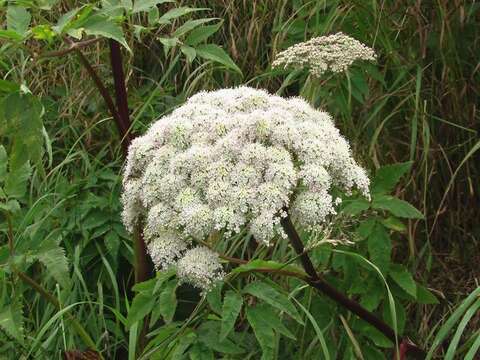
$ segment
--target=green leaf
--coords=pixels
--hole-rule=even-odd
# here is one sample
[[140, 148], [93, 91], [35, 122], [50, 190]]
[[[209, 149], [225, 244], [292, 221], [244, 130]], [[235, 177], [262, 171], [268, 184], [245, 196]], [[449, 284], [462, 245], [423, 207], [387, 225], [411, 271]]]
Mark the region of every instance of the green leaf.
[[125, 39], [121, 26], [112, 20], [100, 15], [95, 15], [88, 19], [83, 26], [86, 34], [89, 35], [102, 36], [116, 41], [126, 48], [129, 51], [131, 51]]
[[217, 352], [231, 355], [240, 354], [246, 352], [242, 348], [236, 345], [235, 343], [228, 339], [220, 339], [219, 335], [219, 331], [220, 325], [218, 321], [206, 321], [197, 329], [197, 333], [199, 338], [199, 341], [205, 344], [209, 348]]
[[168, 282], [165, 287], [160, 294], [159, 300], [160, 312], [164, 319], [166, 323], [170, 323], [172, 320], [176, 310], [177, 304], [176, 292], [177, 284], [177, 280], [173, 279]]
[[[0, 92], [9, 93], [19, 91], [20, 87], [19, 85], [13, 82], [1, 79], [0, 80]], [[1, 35], [0, 37], [1, 39]]]
[[162, 15], [159, 21], [161, 23], [169, 23], [171, 19], [172, 20], [190, 13], [200, 11], [207, 10], [211, 10], [208, 8], [199, 8], [183, 7], [179, 7], [169, 10], [166, 14]]
[[258, 281], [251, 283], [244, 287], [243, 292], [257, 297], [258, 298], [286, 313], [296, 320], [299, 323], [303, 324], [303, 321], [296, 308], [288, 298], [270, 285], [264, 282]]
[[273, 359], [275, 352], [275, 334], [271, 325], [267, 322], [264, 319], [261, 312], [255, 307], [250, 307], [246, 309], [247, 319], [252, 328], [255, 335], [262, 349], [262, 360]]
[[435, 295], [426, 288], [420, 284], [416, 284], [417, 288], [417, 302], [421, 304], [438, 304], [439, 302]]
[[190, 349], [188, 353], [189, 355], [190, 360], [214, 360], [214, 354], [212, 350], [208, 348], [205, 344], [198, 342], [200, 343], [195, 343]]
[[378, 267], [383, 274], [387, 274], [390, 264], [391, 252], [392, 248], [391, 241], [390, 237], [384, 226], [380, 223], [376, 222], [368, 238], [368, 252], [369, 252], [371, 261]]
[[31, 175], [32, 169], [28, 162], [24, 164], [19, 168], [14, 169], [8, 173], [5, 182], [5, 186], [4, 190], [7, 195], [12, 198], [22, 198], [26, 194], [27, 190], [28, 181]]
[[390, 267], [389, 276], [405, 291], [410, 295], [416, 299], [417, 295], [417, 287], [415, 282], [412, 276], [408, 270], [403, 266], [394, 264]]
[[233, 328], [236, 320], [239, 314], [243, 304], [243, 299], [241, 295], [234, 291], [227, 291], [224, 300], [222, 308], [222, 320], [220, 334], [220, 338], [221, 340], [226, 338]]
[[0, 182], [4, 181], [7, 173], [7, 169], [8, 159], [6, 151], [3, 145], [0, 145]]
[[370, 207], [370, 203], [366, 200], [362, 198], [351, 200], [346, 200], [342, 202], [342, 205], [341, 212], [346, 214], [355, 216], [366, 210]]
[[190, 63], [194, 60], [196, 56], [196, 52], [194, 48], [190, 47], [191, 46], [182, 45], [180, 48], [181, 52], [185, 54], [188, 61]]
[[231, 273], [234, 274], [242, 273], [246, 272], [250, 272], [262, 269], [269, 270], [286, 270], [297, 273], [301, 276], [307, 275], [295, 266], [291, 265], [286, 265], [275, 261], [269, 260], [256, 259], [250, 261], [235, 268]]
[[384, 166], [377, 170], [376, 174], [371, 186], [371, 192], [374, 194], [383, 194], [390, 193], [395, 187], [403, 175], [409, 171], [413, 163], [414, 162], [409, 161], [409, 162], [393, 164]]
[[359, 236], [361, 239], [365, 239], [369, 237], [373, 230], [376, 224], [376, 220], [371, 218], [361, 222], [356, 230], [356, 232]]
[[381, 220], [382, 224], [387, 228], [393, 230], [393, 231], [402, 232], [406, 231], [406, 227], [398, 218], [390, 216], [390, 217]]
[[28, 30], [30, 24], [31, 18], [30, 13], [23, 7], [19, 6], [15, 6], [9, 5], [7, 11], [7, 29], [15, 32], [23, 37], [25, 36]]
[[23, 317], [21, 307], [14, 304], [10, 304], [2, 309], [0, 312], [0, 327], [10, 336], [16, 340], [23, 345], [24, 340], [23, 335], [24, 330], [23, 323]]
[[70, 282], [68, 262], [65, 252], [63, 248], [57, 244], [52, 243], [51, 245], [42, 248], [34, 257], [39, 261], [46, 267], [49, 274], [63, 287], [67, 289], [70, 288]]
[[0, 39], [2, 39], [14, 41], [19, 41], [23, 40], [23, 36], [12, 30], [4, 30], [0, 29]]
[[127, 319], [127, 327], [129, 328], [137, 322], [142, 320], [145, 316], [151, 312], [156, 300], [154, 296], [150, 293], [140, 292], [134, 298], [132, 304], [129, 309]]
[[206, 297], [208, 303], [210, 307], [215, 313], [220, 314], [222, 313], [222, 301], [221, 294], [222, 288], [221, 284], [219, 284], [209, 291]]
[[140, 12], [148, 12], [154, 7], [155, 7], [160, 4], [174, 2], [174, 0], [135, 0], [133, 6], [132, 13], [134, 14]]
[[218, 31], [223, 24], [223, 20], [218, 23], [213, 25], [203, 26], [197, 28], [190, 32], [186, 39], [185, 38], [185, 43], [191, 46], [194, 46], [200, 43], [205, 40]]
[[[398, 300], [395, 304], [395, 309], [397, 329], [399, 335], [402, 335], [405, 327], [406, 317], [406, 313], [405, 309], [399, 301]], [[383, 318], [387, 324], [391, 326], [393, 329], [392, 312], [390, 308], [390, 304], [386, 303], [385, 304], [383, 308]]]
[[203, 19], [199, 19], [189, 20], [187, 21], [182, 25], [176, 29], [172, 35], [174, 37], [180, 38], [180, 37], [184, 35], [188, 32], [205, 23], [210, 22], [218, 18], [201, 18]]
[[399, 199], [392, 196], [384, 195], [380, 195], [382, 196], [374, 197], [372, 205], [373, 209], [378, 209], [385, 210], [398, 217], [416, 219], [422, 219], [424, 218], [423, 214], [410, 204], [407, 202]]
[[212, 44], [203, 44], [196, 47], [197, 55], [207, 60], [210, 60], [221, 64], [232, 70], [237, 72], [242, 75], [240, 68], [236, 65], [227, 53], [220, 47], [216, 45]]

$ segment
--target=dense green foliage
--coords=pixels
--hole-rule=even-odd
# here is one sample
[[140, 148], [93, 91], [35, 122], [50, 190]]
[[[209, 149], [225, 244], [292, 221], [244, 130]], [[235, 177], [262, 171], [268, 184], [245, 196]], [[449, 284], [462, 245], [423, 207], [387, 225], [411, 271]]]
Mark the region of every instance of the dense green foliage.
[[[479, 4], [463, 1], [412, 2], [316, 1], [174, 1], [149, 0], [89, 3], [19, 0], [0, 4], [0, 136], [0, 359], [61, 358], [65, 351], [96, 349], [104, 358], [179, 359], [337, 359], [391, 359], [396, 345], [378, 331], [301, 281], [303, 273], [288, 242], [278, 242], [272, 249], [256, 245], [245, 232], [225, 241], [219, 250], [227, 256], [244, 259], [249, 263], [226, 265], [230, 273], [227, 280], [204, 298], [193, 288], [178, 284], [174, 272], [159, 273], [147, 282], [134, 284], [134, 254], [131, 236], [124, 229], [120, 216], [121, 169], [124, 162], [119, 134], [103, 100], [78, 55], [83, 53], [113, 95], [113, 86], [107, 37], [122, 44], [133, 134], [142, 134], [152, 121], [171, 111], [196, 91], [246, 84], [286, 96], [300, 95], [333, 114], [336, 124], [350, 141], [357, 158], [370, 170], [372, 202], [358, 196], [345, 197], [338, 219], [321, 234], [300, 233], [318, 270], [326, 279], [396, 329], [399, 339], [410, 337], [433, 357], [474, 359], [480, 346], [478, 268], [479, 259], [478, 190], [478, 99]], [[340, 30], [376, 49], [379, 63], [354, 67], [345, 75], [314, 79], [303, 71], [273, 70], [270, 65], [276, 53], [296, 42]], [[286, 277], [282, 271], [300, 275]]]

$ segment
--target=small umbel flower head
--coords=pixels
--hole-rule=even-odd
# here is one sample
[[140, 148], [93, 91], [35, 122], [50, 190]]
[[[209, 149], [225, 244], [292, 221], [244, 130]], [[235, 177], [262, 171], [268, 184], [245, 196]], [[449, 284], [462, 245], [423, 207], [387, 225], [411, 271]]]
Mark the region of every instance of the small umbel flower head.
[[135, 227], [142, 226], [150, 256], [159, 270], [175, 267], [180, 280], [207, 291], [225, 275], [218, 257], [212, 250], [202, 246], [196, 248], [195, 243], [204, 243], [214, 231], [228, 236], [246, 229], [260, 242], [268, 245], [285, 235], [281, 229], [280, 220], [288, 211], [296, 222], [305, 228], [313, 230], [319, 229], [335, 215], [337, 200], [332, 197], [331, 190], [337, 188], [349, 193], [355, 188], [368, 197], [369, 180], [364, 170], [353, 159], [349, 145], [334, 125], [328, 113], [314, 109], [300, 98], [287, 99], [247, 87], [202, 92], [192, 97], [182, 106], [156, 122], [144, 136], [138, 138], [131, 144], [124, 175], [123, 220], [127, 229], [132, 232]]
[[375, 52], [370, 48], [353, 38], [340, 32], [335, 34], [313, 38], [305, 42], [296, 44], [279, 53], [272, 64], [272, 67], [292, 68], [296, 69], [307, 68], [313, 76], [318, 77], [329, 71], [333, 73], [340, 73], [346, 71], [356, 60], [375, 61], [376, 57]]

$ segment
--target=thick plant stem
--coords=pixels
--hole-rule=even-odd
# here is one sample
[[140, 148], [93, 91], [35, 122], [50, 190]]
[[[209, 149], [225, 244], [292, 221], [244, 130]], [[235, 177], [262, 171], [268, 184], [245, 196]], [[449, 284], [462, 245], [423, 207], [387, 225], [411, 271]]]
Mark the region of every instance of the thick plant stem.
[[[393, 329], [387, 324], [355, 301], [351, 299], [326, 282], [317, 272], [309, 256], [305, 251], [303, 244], [289, 216], [282, 219], [281, 224], [287, 235], [294, 250], [298, 254], [304, 269], [309, 277], [307, 281], [310, 285], [336, 302], [340, 304], [363, 320], [373, 326], [393, 342], [396, 343], [396, 335]], [[426, 355], [424, 351], [406, 339], [401, 343], [408, 347], [408, 354], [417, 359], [424, 359]]]

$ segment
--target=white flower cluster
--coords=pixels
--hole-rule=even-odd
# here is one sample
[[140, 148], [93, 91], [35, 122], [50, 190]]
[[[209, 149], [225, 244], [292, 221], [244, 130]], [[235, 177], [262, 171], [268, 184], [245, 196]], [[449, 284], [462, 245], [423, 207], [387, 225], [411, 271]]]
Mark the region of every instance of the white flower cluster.
[[286, 215], [286, 208], [298, 224], [311, 229], [318, 229], [334, 211], [339, 199], [332, 199], [330, 188], [335, 186], [349, 192], [355, 187], [368, 197], [369, 180], [365, 172], [352, 158], [349, 145], [334, 125], [328, 113], [315, 110], [300, 98], [286, 99], [247, 87], [198, 93], [169, 115], [157, 121], [144, 136], [135, 139], [130, 147], [124, 175], [123, 220], [128, 230], [132, 232], [135, 226], [142, 226], [150, 255], [159, 270], [175, 265], [180, 279], [206, 290], [223, 275], [218, 256], [206, 247], [194, 247], [192, 240], [204, 240], [214, 231], [222, 231], [228, 234], [236, 233], [246, 227], [258, 241], [268, 244], [278, 235], [284, 236], [280, 224], [281, 217]]
[[344, 72], [355, 60], [375, 61], [376, 55], [374, 51], [360, 42], [340, 32], [332, 35], [313, 38], [305, 42], [296, 44], [279, 53], [272, 64], [272, 67], [295, 68], [308, 68], [311, 74], [318, 77], [328, 71], [335, 73]]

